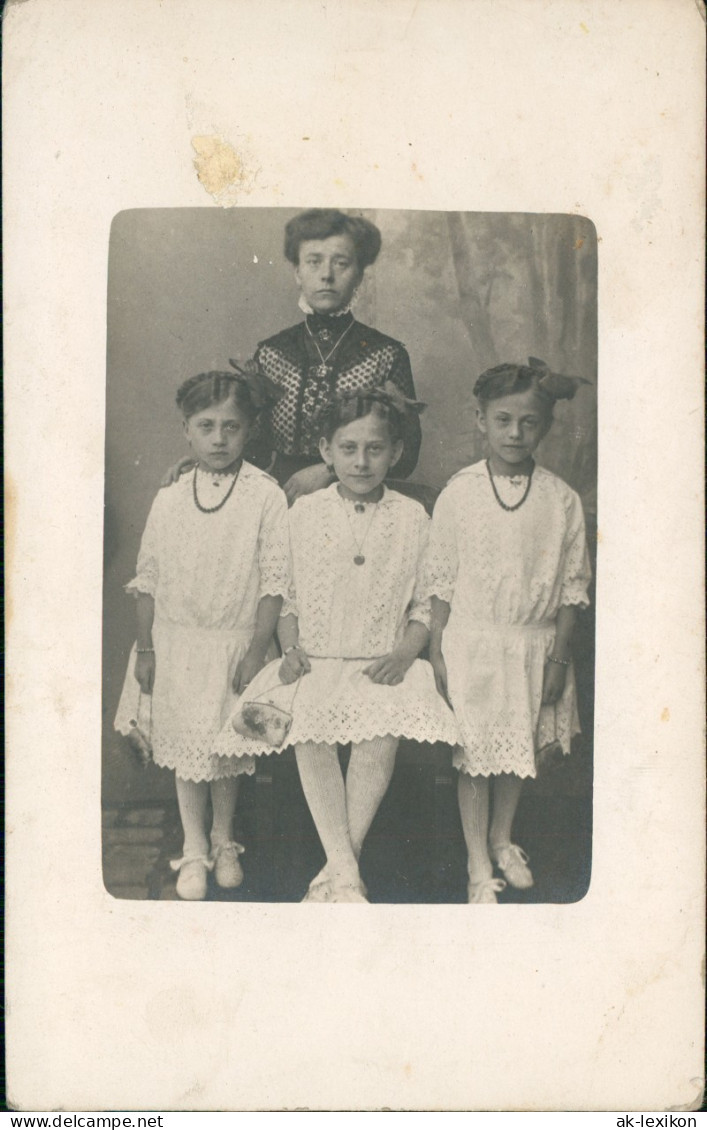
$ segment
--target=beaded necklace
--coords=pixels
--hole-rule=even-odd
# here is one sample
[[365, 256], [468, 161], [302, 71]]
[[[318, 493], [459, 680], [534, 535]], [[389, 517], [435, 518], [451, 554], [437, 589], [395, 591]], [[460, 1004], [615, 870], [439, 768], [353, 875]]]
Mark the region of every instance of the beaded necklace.
[[239, 477], [242, 461], [240, 461], [228, 490], [219, 503], [213, 507], [206, 507], [201, 504], [198, 497], [197, 486], [197, 480], [198, 466], [194, 468], [193, 483], [193, 496], [195, 504], [200, 512], [208, 514], [214, 513], [222, 508], [226, 503], [232, 494]]
[[505, 503], [501, 498], [497, 489], [488, 458], [485, 462], [489, 478], [495, 498], [501, 508], [508, 512], [512, 512], [519, 509], [525, 503], [530, 491], [535, 463], [531, 459], [531, 464], [528, 476], [528, 481], [526, 487], [522, 496], [518, 502], [512, 505]]

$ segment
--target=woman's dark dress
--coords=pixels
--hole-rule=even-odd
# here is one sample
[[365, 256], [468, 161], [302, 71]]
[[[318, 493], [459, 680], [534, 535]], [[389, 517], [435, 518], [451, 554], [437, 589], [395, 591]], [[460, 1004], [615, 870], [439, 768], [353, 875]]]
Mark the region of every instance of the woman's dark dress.
[[[307, 315], [307, 320], [284, 330], [259, 344], [255, 356], [262, 370], [283, 393], [268, 413], [272, 447], [278, 453], [274, 473], [282, 483], [296, 471], [320, 461], [317, 413], [338, 393], [380, 387], [391, 380], [405, 397], [414, 398], [415, 394], [409, 358], [405, 348], [400, 342], [356, 321], [350, 312], [342, 315]], [[413, 471], [418, 459], [421, 437], [419, 418], [412, 414], [406, 422], [403, 455], [393, 471], [396, 478], [405, 478]]]

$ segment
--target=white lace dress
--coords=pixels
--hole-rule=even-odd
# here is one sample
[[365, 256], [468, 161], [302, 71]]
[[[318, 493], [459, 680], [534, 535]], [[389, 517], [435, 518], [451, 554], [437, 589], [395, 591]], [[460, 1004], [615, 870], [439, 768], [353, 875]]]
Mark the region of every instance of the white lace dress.
[[[425, 660], [414, 660], [400, 686], [375, 685], [363, 671], [373, 659], [389, 653], [401, 637], [409, 619], [429, 625], [429, 601], [419, 599], [419, 572], [429, 530], [429, 518], [420, 504], [386, 487], [381, 501], [357, 512], [353, 503], [342, 499], [335, 485], [297, 500], [290, 513], [294, 590], [284, 611], [298, 615], [300, 644], [310, 658], [312, 669], [294, 687], [279, 684], [279, 660], [262, 670], [242, 698], [270, 702], [292, 712], [293, 721], [286, 745], [309, 741], [332, 743], [356, 742], [384, 735], [404, 736], [423, 742], [456, 744], [459, 736], [453, 715], [436, 690], [431, 665]], [[227, 724], [218, 741], [216, 751], [230, 757], [274, 752], [260, 740], [242, 737]], [[365, 557], [363, 564], [356, 564], [353, 557]]]
[[[136, 577], [126, 587], [127, 591], [149, 593], [156, 600], [153, 633], [156, 667], [152, 704], [152, 738], [155, 763], [173, 769], [182, 778], [198, 781], [255, 770], [252, 761], [220, 766], [213, 754], [213, 743], [237, 700], [230, 687], [235, 670], [252, 639], [258, 602], [264, 595], [287, 596], [290, 584], [287, 508], [284, 494], [271, 477], [244, 461], [231, 497], [219, 511], [203, 514], [193, 501], [194, 471], [157, 494], [149, 515], [140, 548]], [[126, 735], [135, 716], [140, 690], [134, 676], [135, 652], [133, 647], [114, 727]], [[199, 501], [211, 507], [227, 492], [231, 479], [215, 487], [212, 477], [199, 471]]]
[[[505, 511], [495, 498], [484, 461], [468, 467], [452, 478], [436, 503], [426, 561], [424, 591], [449, 603], [451, 610], [442, 645], [447, 669], [449, 693], [461, 734], [461, 746], [455, 753], [455, 767], [474, 775], [512, 773], [525, 778], [536, 776], [536, 752], [556, 743], [568, 754], [572, 735], [579, 732], [573, 669], [568, 667], [564, 693], [556, 706], [541, 705], [544, 666], [554, 644], [556, 615], [562, 605], [586, 606], [590, 573], [581, 500], [563, 480], [537, 465], [526, 501], [515, 511]], [[495, 479], [499, 493], [508, 506], [519, 501], [527, 485], [527, 476], [515, 482], [501, 477]]]

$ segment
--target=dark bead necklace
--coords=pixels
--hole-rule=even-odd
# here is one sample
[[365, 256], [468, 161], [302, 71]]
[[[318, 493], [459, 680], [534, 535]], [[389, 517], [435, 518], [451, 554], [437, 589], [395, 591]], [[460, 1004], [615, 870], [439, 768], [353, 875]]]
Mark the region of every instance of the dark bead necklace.
[[193, 483], [193, 496], [195, 504], [199, 511], [206, 514], [214, 513], [222, 508], [226, 503], [232, 494], [239, 477], [240, 470], [242, 464], [239, 464], [231, 484], [228, 490], [222, 499], [216, 506], [210, 507], [205, 507], [200, 503], [197, 492], [197, 478], [198, 466], [194, 468]]
[[517, 510], [525, 503], [530, 491], [535, 463], [531, 459], [531, 465], [528, 477], [527, 485], [523, 494], [519, 501], [513, 505], [506, 504], [501, 498], [498, 492], [490, 466], [490, 462], [487, 458], [486, 465], [488, 475], [494, 495], [500, 507], [506, 511], [511, 512]]

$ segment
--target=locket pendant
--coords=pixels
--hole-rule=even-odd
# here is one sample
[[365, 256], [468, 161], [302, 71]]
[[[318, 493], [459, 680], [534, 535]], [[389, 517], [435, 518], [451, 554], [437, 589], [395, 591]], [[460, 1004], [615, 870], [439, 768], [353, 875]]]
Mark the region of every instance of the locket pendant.
[[364, 555], [358, 553], [353, 559], [354, 563], [359, 566], [365, 564], [366, 559]]

